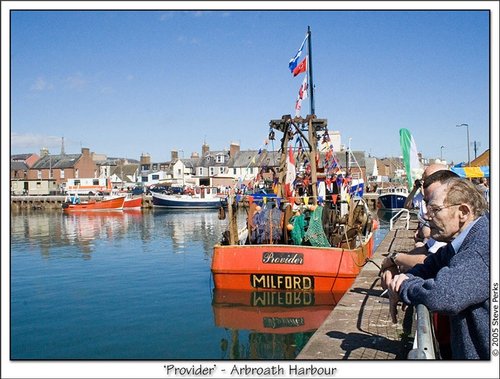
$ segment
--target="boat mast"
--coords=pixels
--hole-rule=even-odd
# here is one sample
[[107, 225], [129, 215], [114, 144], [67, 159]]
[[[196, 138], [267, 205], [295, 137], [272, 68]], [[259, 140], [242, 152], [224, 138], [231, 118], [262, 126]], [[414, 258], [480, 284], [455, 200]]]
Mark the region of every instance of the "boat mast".
[[308, 40], [308, 56], [309, 54], [308, 61], [309, 59], [308, 66], [309, 83], [310, 95], [310, 111], [311, 115], [315, 115], [314, 94], [313, 76], [312, 65], [312, 50], [311, 35], [310, 26], [308, 26], [308, 32], [307, 30]]

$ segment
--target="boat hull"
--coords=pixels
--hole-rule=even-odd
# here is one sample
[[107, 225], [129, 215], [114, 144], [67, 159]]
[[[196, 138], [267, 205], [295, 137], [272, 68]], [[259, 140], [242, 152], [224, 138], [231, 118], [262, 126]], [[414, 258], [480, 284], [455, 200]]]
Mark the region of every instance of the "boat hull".
[[137, 197], [135, 198], [126, 198], [124, 204], [124, 209], [138, 209], [142, 207], [142, 197]]
[[399, 194], [383, 194], [379, 196], [378, 200], [379, 208], [382, 209], [399, 209], [404, 208], [404, 205], [407, 198], [407, 195]]
[[350, 288], [368, 258], [372, 257], [373, 243], [373, 234], [371, 233], [359, 248], [352, 249], [344, 248], [330, 248], [296, 245], [216, 245], [214, 249], [211, 267], [215, 288], [220, 289], [259, 290], [316, 291], [328, 292], [337, 291], [344, 291]]
[[175, 209], [193, 210], [214, 209], [218, 209], [222, 206], [226, 204], [225, 200], [219, 197], [209, 198], [196, 198], [185, 195], [169, 195], [152, 193], [152, 198], [153, 206], [158, 208]]
[[63, 212], [76, 212], [99, 211], [104, 211], [123, 210], [125, 197], [117, 197], [119, 198], [108, 199], [97, 201], [82, 202], [78, 204], [74, 204], [66, 203], [63, 204]]

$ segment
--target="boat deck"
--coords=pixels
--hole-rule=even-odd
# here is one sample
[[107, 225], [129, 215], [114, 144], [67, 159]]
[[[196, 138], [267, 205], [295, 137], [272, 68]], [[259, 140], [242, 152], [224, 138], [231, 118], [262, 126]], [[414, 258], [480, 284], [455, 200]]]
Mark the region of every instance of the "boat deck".
[[[397, 324], [393, 324], [389, 312], [389, 298], [380, 296], [383, 292], [380, 285], [379, 268], [369, 261], [363, 268], [353, 284], [296, 358], [306, 360], [383, 360], [406, 359], [408, 352], [412, 349], [413, 337], [412, 324], [413, 312], [411, 307], [404, 313], [400, 311]], [[407, 251], [413, 248], [413, 236], [417, 226], [417, 222], [412, 220], [407, 231], [402, 221], [396, 221], [394, 230], [389, 231], [375, 252], [372, 261], [380, 265], [387, 252], [398, 251]]]

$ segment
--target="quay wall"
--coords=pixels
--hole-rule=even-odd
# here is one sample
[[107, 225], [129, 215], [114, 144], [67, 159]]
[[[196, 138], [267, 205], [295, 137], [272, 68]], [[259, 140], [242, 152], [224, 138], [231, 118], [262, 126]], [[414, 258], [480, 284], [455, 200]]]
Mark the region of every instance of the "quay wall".
[[[65, 195], [55, 195], [51, 196], [11, 196], [11, 210], [36, 209], [47, 210], [62, 209], [62, 205], [65, 199]], [[363, 196], [369, 207], [374, 210], [377, 209], [377, 204], [378, 194], [374, 193], [368, 193]], [[143, 202], [142, 209], [149, 209], [153, 207], [152, 202], [152, 195], [143, 195]], [[80, 196], [81, 200], [94, 199], [96, 200], [102, 198], [99, 196]]]

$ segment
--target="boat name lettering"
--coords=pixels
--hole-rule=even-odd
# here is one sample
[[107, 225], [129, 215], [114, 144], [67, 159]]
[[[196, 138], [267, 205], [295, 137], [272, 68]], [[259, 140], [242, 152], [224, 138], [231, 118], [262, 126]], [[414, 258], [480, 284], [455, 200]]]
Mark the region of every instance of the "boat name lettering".
[[263, 323], [264, 327], [269, 328], [276, 329], [286, 327], [298, 327], [304, 325], [304, 317], [286, 317], [282, 318], [276, 317], [263, 317]]
[[253, 288], [278, 289], [293, 290], [310, 290], [314, 289], [314, 279], [312, 276], [294, 275], [287, 275], [265, 274], [250, 274], [250, 283]]
[[262, 262], [265, 264], [288, 264], [301, 265], [304, 263], [304, 259], [303, 254], [299, 253], [286, 253], [268, 252], [264, 252], [262, 256]]
[[285, 292], [263, 291], [258, 292], [253, 292], [251, 299], [251, 305], [256, 307], [275, 306], [287, 306], [291, 307], [298, 306], [300, 307], [305, 306], [310, 306], [315, 304], [314, 292]]

